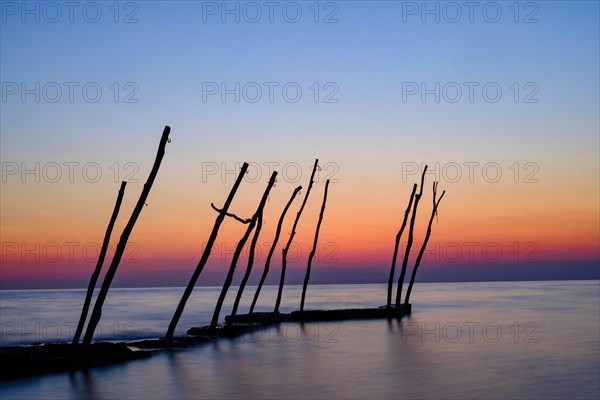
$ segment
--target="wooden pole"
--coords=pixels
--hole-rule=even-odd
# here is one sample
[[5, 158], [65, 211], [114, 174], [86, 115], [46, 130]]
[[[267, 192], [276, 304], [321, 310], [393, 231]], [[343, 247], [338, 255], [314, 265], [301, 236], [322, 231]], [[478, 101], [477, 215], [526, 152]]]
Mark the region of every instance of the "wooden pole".
[[[242, 295], [251, 273], [254, 261], [255, 250], [259, 235], [262, 228], [263, 208], [261, 208], [257, 217], [256, 226], [253, 238], [252, 239], [249, 251], [249, 258], [246, 270], [238, 290], [232, 311], [231, 315], [235, 316], [237, 312]], [[277, 172], [273, 172], [271, 179], [275, 184], [275, 179]]]
[[311, 174], [309, 185], [303, 201], [295, 219], [290, 236], [286, 245], [282, 251], [282, 267], [279, 286], [278, 293], [274, 310], [275, 313], [278, 313], [281, 301], [287, 263], [287, 255], [290, 247], [292, 243], [294, 237], [296, 233], [296, 228], [300, 218], [303, 210], [307, 201], [312, 187], [314, 182], [314, 176], [318, 168], [318, 159], [316, 159], [314, 165], [313, 170]]
[[301, 298], [300, 311], [304, 310], [305, 297], [308, 283], [310, 278], [311, 267], [312, 261], [316, 252], [320, 227], [322, 222], [326, 204], [329, 182], [331, 181], [327, 180], [326, 182], [323, 201], [317, 225], [312, 249], [309, 256], [307, 265], [307, 269], [304, 281], [302, 294]]
[[417, 211], [418, 204], [422, 196], [425, 174], [427, 170], [427, 166], [425, 166], [422, 174], [420, 187], [419, 192], [415, 197], [409, 229], [409, 234], [402, 265], [401, 273], [398, 281], [395, 305], [398, 310], [400, 306], [402, 289], [407, 267], [411, 247], [412, 247], [414, 235], [414, 227]]
[[396, 263], [399, 246], [401, 237], [405, 228], [417, 188], [417, 184], [414, 184], [413, 187], [408, 205], [405, 211], [404, 217], [400, 228], [396, 236], [395, 240], [395, 244], [389, 278], [388, 282], [387, 297], [387, 308], [390, 309], [392, 300], [392, 292], [395, 270]]
[[218, 234], [219, 229], [225, 217], [229, 215], [228, 210], [249, 166], [249, 163], [244, 163], [241, 168], [240, 172], [221, 210], [216, 209], [219, 213], [216, 219], [207, 243], [200, 260], [185, 290], [169, 325], [165, 338], [167, 342], [171, 343], [173, 338], [176, 327], [185, 308], [185, 306], [206, 263], [210, 255], [213, 246]]
[[86, 321], [93, 294], [108, 248], [112, 231], [119, 212], [127, 182], [126, 181], [122, 181], [115, 205], [105, 235], [95, 268], [90, 278], [86, 295], [80, 318], [72, 341], [73, 346], [78, 344], [78, 343]]
[[141, 193], [130, 218], [122, 233], [118, 243], [111, 263], [108, 269], [94, 306], [84, 338], [83, 343], [86, 348], [90, 345], [94, 332], [101, 317], [102, 307], [115, 274], [128, 242], [129, 237], [144, 206], [159, 169], [161, 163], [165, 153], [165, 149], [170, 131], [170, 126], [165, 126], [159, 145], [158, 151], [151, 171]]
[[289, 208], [296, 196], [299, 191], [301, 190], [302, 186], [298, 186], [294, 191], [291, 196], [291, 197], [285, 206], [279, 220], [274, 238], [268, 254], [266, 260], [264, 269], [250, 308], [249, 314], [253, 314], [259, 295], [268, 273], [270, 268], [270, 263], [279, 238], [285, 216]]
[[428, 242], [431, 234], [431, 230], [432, 222], [437, 212], [438, 207], [446, 191], [443, 191], [439, 199], [436, 201], [437, 188], [438, 182], [433, 182], [433, 207], [426, 234], [423, 244], [418, 254], [412, 273], [410, 281], [405, 298], [404, 304], [408, 304], [409, 302], [410, 296], [414, 283], [416, 276], [417, 271], [420, 264]]
[[221, 292], [215, 308], [209, 329], [213, 330], [217, 327], [219, 315], [228, 290], [231, 285], [233, 278], [237, 262], [245, 244], [256, 224], [257, 219], [260, 216], [265, 205], [270, 191], [274, 184], [277, 173], [278, 172], [274, 171], [257, 209], [250, 222], [242, 238], [239, 242], [233, 255], [232, 261]]

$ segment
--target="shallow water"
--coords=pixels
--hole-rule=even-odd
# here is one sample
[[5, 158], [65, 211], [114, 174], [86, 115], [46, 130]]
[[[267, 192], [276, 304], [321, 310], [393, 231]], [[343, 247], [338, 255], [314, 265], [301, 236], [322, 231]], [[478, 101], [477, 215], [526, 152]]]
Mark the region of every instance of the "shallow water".
[[[232, 340], [223, 340], [189, 349], [163, 353], [147, 359], [85, 372], [55, 374], [0, 384], [1, 399], [26, 398], [156, 399], [221, 398], [336, 398], [349, 399], [426, 398], [513, 399], [584, 398], [597, 399], [600, 394], [600, 286], [598, 281], [520, 282], [417, 284], [413, 296], [413, 314], [407, 319], [390, 322], [383, 320], [300, 324], [286, 323]], [[2, 291], [1, 299], [2, 344], [21, 344], [52, 340], [68, 341], [70, 326], [76, 323], [84, 291], [76, 290], [50, 291]], [[120, 340], [162, 336], [183, 289], [179, 288], [115, 289], [110, 292], [97, 338]], [[384, 304], [386, 293], [385, 285], [333, 285], [309, 287], [306, 308], [369, 307]], [[197, 288], [179, 325], [179, 333], [209, 321], [219, 288]], [[297, 310], [301, 287], [290, 287], [285, 290], [282, 311]], [[262, 311], [275, 302], [276, 287], [266, 287], [260, 303]], [[250, 301], [250, 287], [245, 302], [246, 308]]]

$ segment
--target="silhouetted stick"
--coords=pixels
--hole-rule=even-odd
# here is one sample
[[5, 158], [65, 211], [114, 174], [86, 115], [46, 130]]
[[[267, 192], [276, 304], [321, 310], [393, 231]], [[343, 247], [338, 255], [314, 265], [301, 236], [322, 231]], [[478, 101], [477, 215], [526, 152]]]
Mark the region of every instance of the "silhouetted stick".
[[392, 262], [388, 283], [387, 298], [387, 309], [391, 308], [392, 296], [392, 290], [394, 278], [397, 255], [399, 247], [401, 237], [405, 228], [414, 198], [418, 184], [414, 184], [413, 187], [408, 205], [405, 212], [402, 224], [396, 236]]
[[170, 126], [165, 126], [159, 145], [158, 151], [151, 171], [141, 193], [130, 218], [122, 233], [114, 254], [112, 261], [108, 269], [94, 306], [84, 338], [83, 343], [86, 348], [90, 345], [94, 332], [101, 317], [102, 307], [115, 274], [123, 254], [127, 245], [127, 242], [137, 220], [144, 206], [159, 169], [161, 163], [165, 153], [165, 149], [170, 131]]
[[254, 261], [254, 257], [256, 244], [261, 231], [263, 222], [262, 221], [263, 217], [262, 212], [257, 218], [256, 228], [255, 228], [249, 251], [249, 258], [245, 273], [241, 282], [239, 286], [235, 301], [232, 310], [231, 315], [234, 316], [236, 315], [242, 296], [244, 290], [250, 275]]
[[269, 193], [275, 182], [275, 178], [278, 172], [274, 171], [256, 211], [252, 217], [250, 222], [242, 238], [238, 243], [235, 251], [233, 255], [232, 261], [221, 292], [214, 311], [210, 326], [210, 330], [214, 330], [218, 323], [220, 312], [228, 290], [231, 285], [233, 278], [237, 262], [245, 244], [256, 224], [257, 220], [262, 214], [262, 212], [268, 198]]
[[433, 182], [433, 207], [431, 216], [429, 221], [427, 230], [425, 238], [422, 246], [417, 257], [412, 273], [409, 285], [407, 291], [404, 303], [408, 304], [413, 285], [415, 280], [417, 271], [424, 253], [429, 239], [431, 234], [431, 230], [432, 222], [434, 218], [437, 213], [438, 206], [442, 199], [446, 191], [443, 191], [440, 197], [436, 203], [437, 186], [439, 182]]
[[[255, 250], [259, 235], [262, 228], [263, 209], [261, 208], [258, 216], [257, 217], [256, 226], [254, 234], [249, 251], [249, 258], [245, 274], [244, 275], [239, 287], [234, 304], [231, 315], [236, 315], [242, 295], [251, 273], [254, 261]], [[275, 179], [277, 172], [273, 172], [271, 179], [275, 184]]]
[[302, 186], [298, 186], [293, 192], [291, 197], [288, 202], [284, 208], [279, 220], [276, 231], [274, 239], [269, 251], [268, 255], [266, 259], [265, 266], [253, 300], [250, 309], [249, 313], [252, 314], [254, 310], [256, 304], [261, 290], [266, 278], [270, 268], [270, 263], [279, 238], [285, 216], [289, 208], [296, 196], [299, 191], [301, 190]]
[[85, 324], [94, 290], [106, 255], [110, 240], [110, 238], [115, 222], [117, 218], [124, 194], [125, 187], [127, 183], [126, 181], [122, 181], [121, 185], [114, 208], [114, 209], [109, 222], [95, 268], [90, 278], [86, 295], [80, 318], [72, 342], [73, 345], [77, 345], [78, 343]]
[[281, 301], [286, 269], [287, 263], [287, 255], [292, 242], [294, 237], [296, 233], [296, 228], [300, 218], [303, 210], [307, 201], [312, 187], [314, 182], [314, 176], [318, 168], [318, 159], [316, 159], [314, 165], [313, 170], [311, 174], [310, 181], [304, 199], [298, 212], [295, 219], [290, 236], [286, 245], [282, 251], [282, 267], [279, 286], [278, 293], [274, 310], [275, 313], [278, 313]]
[[422, 174], [420, 187], [419, 192], [415, 197], [409, 229], [409, 234], [402, 265], [401, 273], [398, 281], [395, 305], [398, 310], [400, 306], [402, 289], [407, 267], [411, 247], [412, 247], [414, 235], [414, 227], [417, 211], [418, 204], [422, 196], [425, 174], [427, 170], [427, 166], [425, 166]]
[[323, 201], [319, 217], [313, 244], [313, 247], [308, 258], [307, 269], [304, 281], [302, 294], [301, 298], [300, 311], [304, 311], [304, 306], [305, 298], [307, 287], [310, 277], [311, 267], [312, 261], [316, 252], [320, 227], [322, 222], [326, 204], [329, 181], [329, 178], [326, 182]]
[[187, 302], [204, 267], [210, 255], [212, 248], [217, 237], [218, 231], [227, 213], [233, 199], [240, 185], [249, 166], [249, 163], [244, 163], [241, 168], [240, 172], [226, 200], [224, 205], [216, 219], [211, 233], [200, 260], [185, 290], [169, 325], [165, 338], [166, 342], [172, 342], [175, 330]]
[[232, 213], [225, 212], [224, 213], [222, 209], [218, 209], [213, 203], [211, 203], [211, 207], [216, 211], [220, 213], [222, 213], [226, 216], [233, 218], [238, 221], [244, 224], [247, 224], [252, 220], [248, 219], [243, 219]]

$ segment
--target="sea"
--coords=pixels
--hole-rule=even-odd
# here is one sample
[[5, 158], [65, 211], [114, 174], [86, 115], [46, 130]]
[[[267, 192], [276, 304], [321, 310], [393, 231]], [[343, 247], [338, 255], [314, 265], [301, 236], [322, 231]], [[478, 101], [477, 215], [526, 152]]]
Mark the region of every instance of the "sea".
[[[233, 339], [222, 339], [189, 348], [161, 352], [151, 357], [111, 366], [69, 373], [57, 373], [0, 383], [0, 399], [389, 399], [600, 399], [600, 281], [548, 281], [531, 282], [416, 283], [411, 297], [412, 314], [399, 320], [374, 320], [307, 323], [282, 323]], [[70, 341], [81, 311], [86, 290], [0, 290], [0, 346]], [[184, 288], [116, 288], [109, 291], [95, 340], [122, 341], [163, 337]], [[359, 285], [311, 285], [308, 289], [305, 309], [331, 309], [382, 306], [386, 300], [386, 284]], [[221, 288], [199, 286], [192, 294], [178, 326], [177, 334], [183, 335], [188, 328], [209, 323]], [[302, 286], [286, 286], [280, 311], [289, 312], [299, 308]], [[263, 289], [256, 311], [272, 311], [278, 288], [267, 285]], [[247, 312], [255, 288], [247, 286], [239, 313]], [[232, 286], [221, 314], [221, 320], [229, 313], [237, 288]]]

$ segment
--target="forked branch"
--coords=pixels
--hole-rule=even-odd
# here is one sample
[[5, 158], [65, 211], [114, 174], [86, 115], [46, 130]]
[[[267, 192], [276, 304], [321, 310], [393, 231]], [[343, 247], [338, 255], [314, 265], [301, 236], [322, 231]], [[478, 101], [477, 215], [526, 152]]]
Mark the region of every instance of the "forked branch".
[[440, 203], [446, 191], [443, 191], [439, 199], [438, 198], [436, 202], [437, 190], [438, 182], [433, 182], [433, 207], [426, 234], [425, 239], [417, 257], [412, 273], [409, 285], [407, 291], [404, 303], [407, 304], [409, 303], [411, 293], [415, 280], [417, 271], [419, 267], [431, 234], [431, 228], [434, 217], [437, 215], [437, 210]]
[[215, 206], [214, 203], [211, 203], [211, 207], [217, 212], [226, 216], [233, 218], [238, 221], [244, 224], [247, 224], [251, 222], [251, 219], [243, 219], [232, 213], [227, 212], [220, 209]]

